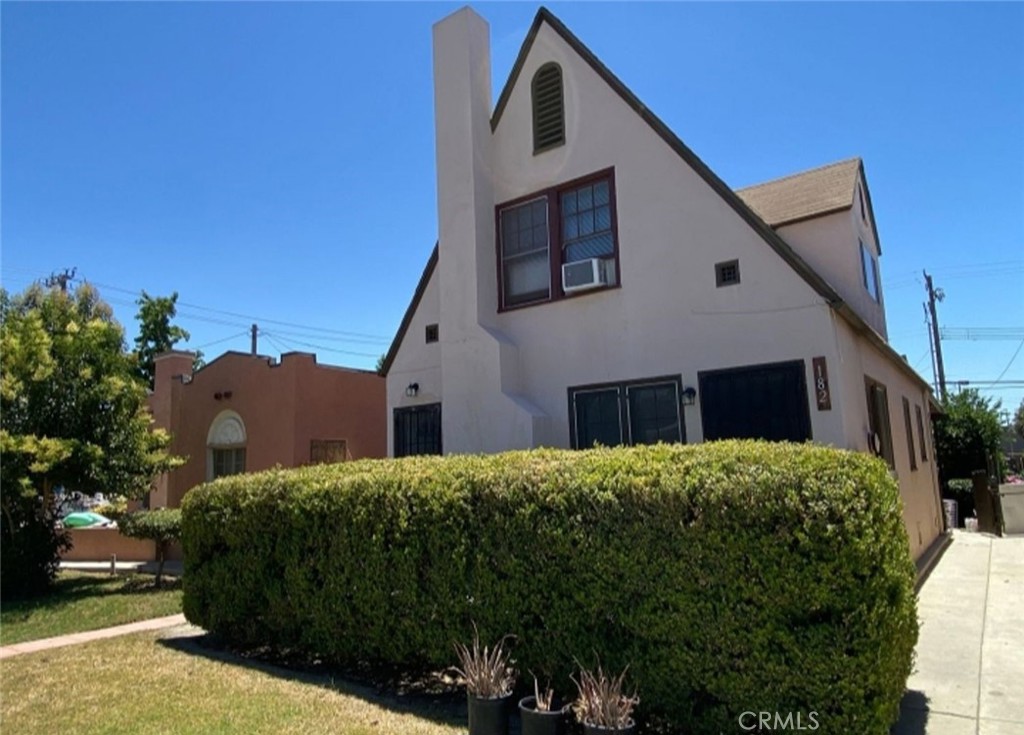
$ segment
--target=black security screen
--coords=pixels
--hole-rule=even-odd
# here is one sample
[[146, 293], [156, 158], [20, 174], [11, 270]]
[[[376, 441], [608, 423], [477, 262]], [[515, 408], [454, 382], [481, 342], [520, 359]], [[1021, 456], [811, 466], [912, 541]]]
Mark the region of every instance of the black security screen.
[[441, 427], [441, 403], [405, 408], [395, 408], [394, 413], [394, 457], [420, 455], [434, 455], [442, 453]]

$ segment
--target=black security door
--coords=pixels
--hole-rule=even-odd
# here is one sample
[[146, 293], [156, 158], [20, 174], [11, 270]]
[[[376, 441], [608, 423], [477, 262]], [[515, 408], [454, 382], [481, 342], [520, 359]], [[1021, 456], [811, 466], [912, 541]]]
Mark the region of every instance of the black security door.
[[705, 441], [730, 438], [757, 438], [775, 441], [789, 441], [800, 442], [811, 438], [809, 409], [803, 360], [699, 373], [701, 414]]
[[441, 403], [405, 408], [395, 408], [394, 413], [394, 457], [418, 455], [436, 455], [442, 453], [441, 428]]

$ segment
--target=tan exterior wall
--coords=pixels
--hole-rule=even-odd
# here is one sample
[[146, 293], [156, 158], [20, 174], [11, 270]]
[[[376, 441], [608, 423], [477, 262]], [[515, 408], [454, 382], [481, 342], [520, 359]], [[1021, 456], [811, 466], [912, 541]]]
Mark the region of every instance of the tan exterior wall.
[[151, 500], [151, 505], [177, 507], [187, 490], [213, 477], [207, 441], [212, 424], [225, 412], [233, 412], [242, 420], [246, 434], [246, 472], [252, 472], [280, 466], [291, 467], [309, 463], [311, 440], [345, 439], [350, 459], [386, 456], [385, 384], [382, 378], [373, 373], [319, 365], [313, 355], [298, 353], [283, 355], [280, 363], [272, 363], [271, 358], [228, 352], [195, 373], [187, 384], [172, 377], [173, 370], [161, 371], [161, 357], [157, 362], [157, 381], [151, 400], [157, 425], [172, 432], [171, 453], [188, 458], [184, 465], [170, 472]]
[[[862, 336], [857, 334], [844, 322], [837, 320], [837, 332], [841, 354], [833, 383], [835, 392], [841, 393], [844, 406], [844, 422], [848, 448], [869, 452], [869, 421], [865, 382], [866, 375], [886, 386], [895, 466], [894, 475], [898, 481], [904, 506], [904, 518], [913, 555], [916, 559], [942, 531], [943, 523], [930, 413], [930, 390], [921, 382], [914, 380]], [[911, 429], [916, 455], [916, 469], [911, 468], [902, 400], [905, 396], [909, 400], [911, 415]], [[919, 406], [922, 413], [926, 459], [921, 458], [921, 436], [916, 423], [916, 411]]]

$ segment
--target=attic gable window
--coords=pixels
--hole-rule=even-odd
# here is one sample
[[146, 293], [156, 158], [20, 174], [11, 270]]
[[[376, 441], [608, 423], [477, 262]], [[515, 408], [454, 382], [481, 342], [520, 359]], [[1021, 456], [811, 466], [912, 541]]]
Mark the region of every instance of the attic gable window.
[[533, 131], [534, 137], [534, 155], [565, 143], [565, 124], [563, 87], [561, 67], [557, 64], [552, 62], [544, 65], [537, 71], [532, 80]]

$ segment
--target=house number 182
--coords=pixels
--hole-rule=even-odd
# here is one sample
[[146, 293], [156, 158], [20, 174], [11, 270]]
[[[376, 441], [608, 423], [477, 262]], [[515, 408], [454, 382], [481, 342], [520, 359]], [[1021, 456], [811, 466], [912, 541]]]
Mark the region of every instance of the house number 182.
[[812, 363], [816, 398], [818, 410], [831, 410], [831, 399], [828, 378], [826, 358], [823, 356], [813, 358]]

